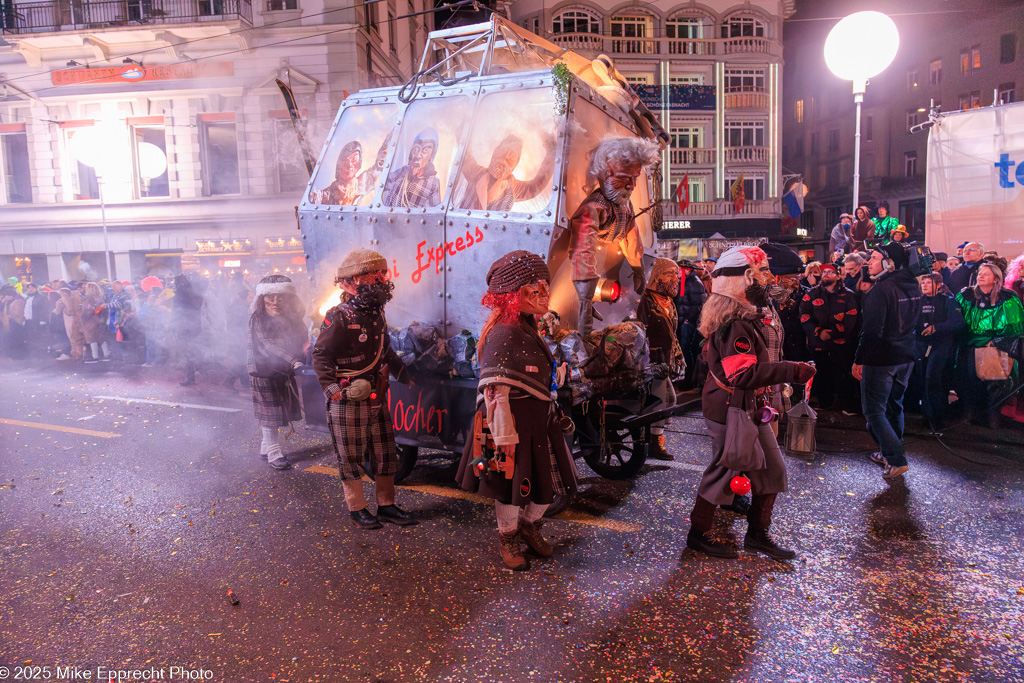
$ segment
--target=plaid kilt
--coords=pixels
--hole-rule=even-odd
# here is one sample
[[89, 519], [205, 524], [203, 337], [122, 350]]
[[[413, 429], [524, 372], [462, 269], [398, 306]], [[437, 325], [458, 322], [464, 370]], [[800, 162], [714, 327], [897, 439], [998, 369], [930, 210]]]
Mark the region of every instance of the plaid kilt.
[[285, 381], [249, 376], [254, 414], [257, 422], [263, 427], [276, 427], [287, 426], [293, 421], [302, 419], [302, 414], [296, 381], [293, 377]]
[[398, 468], [397, 448], [390, 413], [387, 405], [373, 405], [368, 401], [333, 401], [327, 400], [328, 422], [332, 440], [338, 459], [341, 480], [356, 480], [361, 478], [365, 460], [368, 453], [372, 473], [376, 476], [394, 476]]

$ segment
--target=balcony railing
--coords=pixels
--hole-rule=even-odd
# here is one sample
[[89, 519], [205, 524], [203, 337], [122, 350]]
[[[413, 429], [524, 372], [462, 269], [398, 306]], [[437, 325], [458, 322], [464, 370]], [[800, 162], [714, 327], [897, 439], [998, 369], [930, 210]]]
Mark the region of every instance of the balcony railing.
[[672, 165], [713, 165], [715, 162], [715, 148], [670, 148], [670, 161]]
[[746, 108], [767, 109], [770, 105], [770, 93], [761, 91], [747, 91], [743, 92], [728, 92], [724, 94], [724, 104], [726, 108], [733, 108], [737, 109]]
[[769, 148], [765, 147], [726, 147], [724, 151], [724, 156], [726, 164], [767, 164], [769, 160]]
[[16, 2], [13, 6], [13, 15], [0, 16], [0, 32], [27, 33], [174, 23], [195, 23], [238, 18], [252, 25], [251, 0], [45, 0], [38, 2]]
[[583, 53], [629, 54], [644, 55], [659, 54], [669, 56], [675, 55], [722, 56], [740, 54], [757, 54], [781, 57], [781, 45], [778, 41], [755, 37], [703, 39], [652, 37], [636, 38], [614, 37], [588, 33], [547, 34], [550, 40], [562, 47]]
[[673, 201], [664, 201], [663, 217], [667, 219], [690, 217], [721, 217], [757, 215], [766, 216], [781, 216], [781, 202], [779, 198], [774, 199], [754, 200], [747, 200], [741, 211], [737, 212], [732, 201], [726, 199], [704, 202], [691, 202], [684, 212], [679, 212], [677, 203]]

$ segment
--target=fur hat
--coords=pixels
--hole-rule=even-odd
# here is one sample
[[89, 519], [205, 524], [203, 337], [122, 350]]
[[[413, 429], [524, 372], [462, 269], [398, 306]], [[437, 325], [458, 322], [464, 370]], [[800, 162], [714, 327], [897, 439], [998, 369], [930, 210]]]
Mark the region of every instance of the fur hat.
[[375, 272], [386, 271], [388, 267], [386, 259], [382, 255], [375, 251], [363, 248], [358, 248], [351, 251], [344, 259], [338, 268], [335, 279], [336, 283], [341, 280], [348, 279]]
[[513, 292], [524, 286], [540, 280], [550, 281], [550, 271], [540, 256], [523, 250], [518, 250], [509, 253], [494, 262], [487, 273], [486, 280], [489, 292], [496, 294], [503, 294]]
[[664, 258], [657, 258], [654, 263], [648, 281], [649, 285], [655, 283], [663, 274], [674, 271], [677, 275], [681, 275], [678, 265], [670, 259]]
[[263, 278], [257, 285], [255, 292], [256, 297], [266, 296], [273, 294], [284, 294], [297, 295], [295, 287], [291, 279], [286, 276], [278, 274], [273, 274]]

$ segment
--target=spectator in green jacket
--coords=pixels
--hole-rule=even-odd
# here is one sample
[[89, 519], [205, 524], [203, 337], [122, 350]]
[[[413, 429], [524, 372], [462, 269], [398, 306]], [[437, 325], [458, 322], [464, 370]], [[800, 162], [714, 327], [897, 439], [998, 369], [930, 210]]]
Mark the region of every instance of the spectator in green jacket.
[[1010, 290], [1003, 287], [1003, 273], [996, 265], [983, 262], [978, 266], [977, 283], [972, 287], [966, 287], [956, 295], [956, 301], [960, 304], [967, 326], [960, 366], [962, 370], [961, 382], [965, 406], [972, 420], [993, 427], [998, 426], [998, 414], [992, 410], [1006, 395], [1015, 384], [1018, 370], [1015, 360], [1009, 377], [1005, 380], [982, 380], [978, 378], [975, 363], [975, 350], [991, 343], [1002, 351], [1011, 352], [1024, 334], [1024, 305]]
[[884, 244], [890, 242], [892, 232], [898, 227], [899, 221], [894, 217], [890, 215], [889, 205], [887, 201], [881, 201], [877, 208], [877, 217], [874, 221], [875, 226], [874, 239], [876, 244]]

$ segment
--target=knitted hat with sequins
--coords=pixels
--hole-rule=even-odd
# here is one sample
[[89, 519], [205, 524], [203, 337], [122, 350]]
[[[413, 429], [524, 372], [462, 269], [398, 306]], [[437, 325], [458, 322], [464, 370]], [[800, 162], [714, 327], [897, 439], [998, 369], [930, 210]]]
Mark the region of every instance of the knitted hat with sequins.
[[336, 281], [352, 278], [375, 272], [386, 271], [388, 267], [386, 260], [382, 255], [375, 251], [363, 248], [357, 248], [350, 252], [344, 259], [337, 270]]
[[540, 256], [523, 250], [518, 250], [509, 253], [495, 261], [490, 268], [486, 277], [489, 292], [496, 294], [503, 294], [513, 292], [524, 286], [540, 280], [550, 281], [550, 274], [548, 268]]

